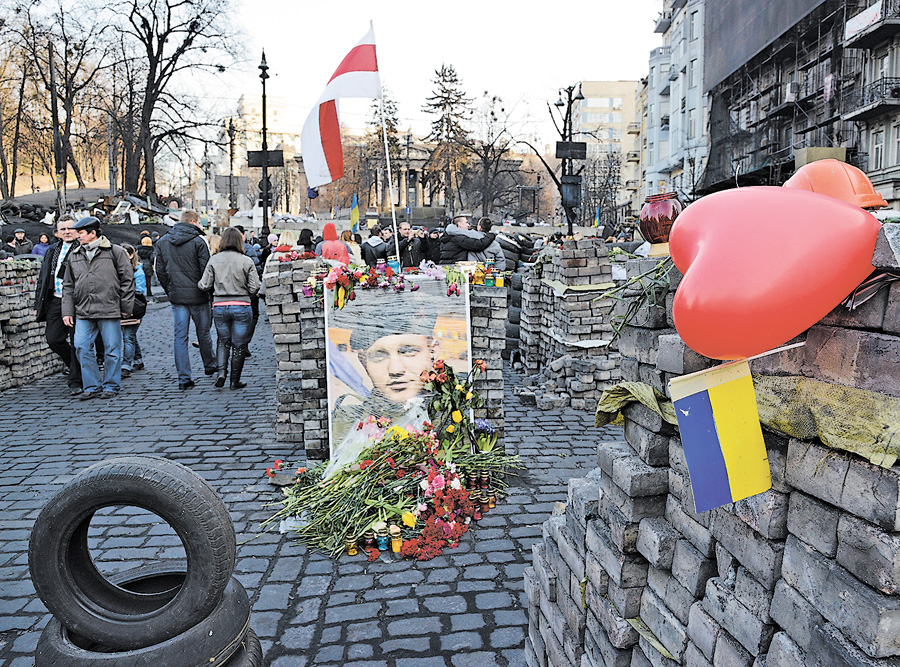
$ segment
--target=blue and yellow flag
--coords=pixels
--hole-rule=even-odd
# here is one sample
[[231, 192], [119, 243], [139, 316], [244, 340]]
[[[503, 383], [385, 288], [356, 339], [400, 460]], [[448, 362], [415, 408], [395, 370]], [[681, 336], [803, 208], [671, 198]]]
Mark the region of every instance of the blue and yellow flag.
[[697, 512], [702, 512], [761, 493], [771, 488], [771, 475], [757, 409], [756, 398], [748, 362], [742, 360], [671, 380], [669, 386], [676, 414]]
[[357, 196], [354, 192], [352, 199], [352, 205], [350, 217], [351, 225], [351, 232], [356, 235], [359, 231], [359, 209], [358, 205]]
[[595, 227], [599, 227], [600, 225], [600, 205], [598, 205], [597, 208], [596, 214], [593, 222], [593, 226]]

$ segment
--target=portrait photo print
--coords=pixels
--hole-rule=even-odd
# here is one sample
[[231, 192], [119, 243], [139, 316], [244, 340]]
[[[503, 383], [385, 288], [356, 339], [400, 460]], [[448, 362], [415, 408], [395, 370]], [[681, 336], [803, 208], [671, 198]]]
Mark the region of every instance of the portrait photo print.
[[368, 435], [357, 428], [357, 423], [370, 417], [389, 417], [393, 425], [421, 427], [428, 418], [427, 411], [428, 400], [421, 377], [422, 372], [431, 369], [436, 360], [441, 359], [459, 374], [469, 373], [471, 360], [468, 313], [468, 289], [463, 289], [460, 296], [447, 296], [447, 283], [426, 275], [404, 276], [406, 289], [399, 292], [392, 289], [356, 289], [356, 298], [341, 309], [332, 309], [326, 297], [326, 347], [330, 445], [330, 457], [333, 468], [353, 459], [368, 445]]

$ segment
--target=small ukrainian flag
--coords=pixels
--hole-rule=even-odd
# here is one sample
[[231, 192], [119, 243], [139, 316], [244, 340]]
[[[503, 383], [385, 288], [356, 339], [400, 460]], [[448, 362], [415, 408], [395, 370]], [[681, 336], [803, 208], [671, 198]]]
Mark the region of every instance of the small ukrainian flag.
[[352, 201], [352, 205], [350, 217], [351, 227], [351, 232], [355, 234], [359, 233], [359, 210], [357, 197], [356, 193], [353, 193]]
[[671, 380], [669, 386], [676, 414], [697, 512], [702, 512], [761, 493], [771, 488], [771, 474], [758, 414], [755, 392], [748, 361], [738, 361]]
[[593, 226], [595, 227], [599, 227], [600, 225], [600, 205], [598, 205], [597, 208], [596, 214], [593, 222]]

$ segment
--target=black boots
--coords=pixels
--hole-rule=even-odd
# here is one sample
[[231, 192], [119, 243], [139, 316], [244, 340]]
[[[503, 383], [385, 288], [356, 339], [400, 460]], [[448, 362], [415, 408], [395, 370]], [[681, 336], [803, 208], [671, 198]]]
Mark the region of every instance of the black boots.
[[241, 382], [241, 376], [244, 364], [246, 350], [246, 346], [233, 348], [233, 353], [231, 359], [231, 377], [230, 386], [231, 390], [245, 388], [247, 383]]
[[219, 339], [217, 342], [217, 348], [216, 352], [218, 377], [215, 382], [215, 387], [220, 388], [224, 387], [227, 375], [230, 348], [230, 344], [226, 341]]

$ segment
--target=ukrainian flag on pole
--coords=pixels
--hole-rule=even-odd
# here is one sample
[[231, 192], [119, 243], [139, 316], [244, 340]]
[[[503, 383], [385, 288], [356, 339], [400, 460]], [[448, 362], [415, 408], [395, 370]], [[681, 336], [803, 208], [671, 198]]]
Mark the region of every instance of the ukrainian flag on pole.
[[596, 214], [593, 222], [593, 226], [595, 227], [599, 227], [600, 225], [600, 205], [598, 205], [597, 208]]
[[357, 196], [354, 192], [352, 199], [352, 207], [350, 216], [351, 226], [351, 232], [356, 235], [359, 231], [359, 210]]
[[757, 409], [756, 398], [748, 361], [738, 361], [670, 380], [669, 387], [678, 422], [697, 513], [702, 512], [761, 493], [771, 488], [771, 474]]

